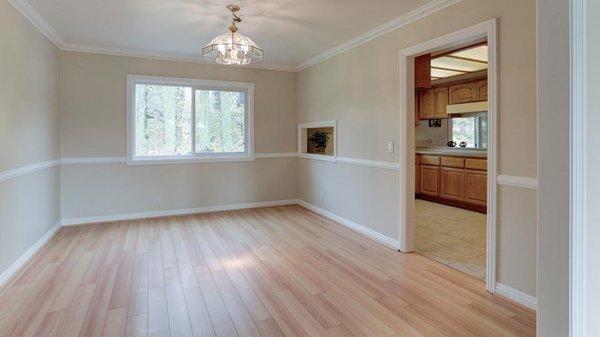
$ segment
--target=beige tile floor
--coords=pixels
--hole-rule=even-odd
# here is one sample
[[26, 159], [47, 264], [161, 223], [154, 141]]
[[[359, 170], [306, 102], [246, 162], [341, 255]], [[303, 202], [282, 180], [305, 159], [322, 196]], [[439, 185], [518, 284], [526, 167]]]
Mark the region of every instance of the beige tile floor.
[[415, 213], [416, 225], [415, 240], [416, 252], [438, 261], [444, 264], [461, 271], [481, 280], [485, 280], [486, 252], [486, 215], [479, 213], [417, 199], [415, 206]]

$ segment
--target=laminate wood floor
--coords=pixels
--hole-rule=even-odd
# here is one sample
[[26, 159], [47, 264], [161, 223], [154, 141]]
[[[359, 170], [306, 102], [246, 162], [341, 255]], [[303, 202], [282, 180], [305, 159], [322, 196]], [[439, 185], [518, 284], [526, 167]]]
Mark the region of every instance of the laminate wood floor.
[[248, 337], [303, 336], [355, 337], [394, 336], [535, 336], [535, 313], [498, 296], [487, 293], [482, 282], [453, 269], [416, 254], [403, 254], [381, 245], [298, 206], [269, 208], [64, 228], [52, 240], [0, 293], [0, 337], [33, 336], [174, 336], [231, 336]]

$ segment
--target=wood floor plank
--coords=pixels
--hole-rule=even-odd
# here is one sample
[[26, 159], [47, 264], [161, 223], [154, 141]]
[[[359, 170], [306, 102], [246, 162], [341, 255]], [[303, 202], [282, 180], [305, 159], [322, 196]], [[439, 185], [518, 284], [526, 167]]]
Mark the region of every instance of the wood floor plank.
[[59, 331], [58, 336], [65, 337], [75, 337], [79, 336], [81, 330], [91, 302], [96, 290], [96, 284], [88, 284], [80, 288], [78, 293], [75, 298], [73, 306], [69, 310], [63, 325]]
[[119, 308], [112, 309], [108, 312], [102, 337], [124, 337], [127, 319], [127, 307], [117, 307]]
[[201, 266], [196, 268], [196, 273], [209, 314], [214, 329], [217, 336], [221, 337], [228, 336], [239, 336], [227, 309], [222, 299], [211, 273], [206, 266]]
[[167, 304], [166, 291], [164, 287], [160, 287], [158, 288], [153, 288], [148, 290], [148, 311], [147, 328], [149, 337], [167, 337], [171, 335], [170, 332], [169, 317]]
[[148, 337], [148, 321], [147, 323], [148, 318], [147, 314], [139, 314], [141, 315], [131, 316], [127, 317], [126, 327], [125, 334], [126, 337]]
[[200, 288], [194, 288], [190, 289], [186, 289], [185, 292], [186, 303], [192, 327], [194, 337], [215, 337], [215, 334], [205, 302]]
[[420, 255], [399, 253], [299, 206], [277, 207], [109, 223], [61, 229], [53, 239], [0, 290], [0, 337], [33, 336], [62, 337], [169, 337], [401, 337], [535, 337], [536, 313], [505, 298], [488, 293], [483, 282]]

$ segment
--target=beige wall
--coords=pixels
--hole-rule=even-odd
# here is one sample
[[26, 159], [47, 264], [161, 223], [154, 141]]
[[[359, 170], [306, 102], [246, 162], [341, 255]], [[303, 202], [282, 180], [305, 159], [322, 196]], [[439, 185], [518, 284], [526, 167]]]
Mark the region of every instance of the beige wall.
[[[59, 158], [58, 133], [58, 50], [5, 0], [0, 2], [0, 86], [0, 172], [19, 168], [28, 165]], [[59, 221], [59, 179], [58, 168], [54, 167], [0, 182], [0, 274]]]
[[[126, 155], [127, 145], [126, 114], [126, 74], [134, 74], [248, 82], [255, 83], [254, 134], [255, 132], [255, 153], [283, 153], [296, 151], [296, 73], [234, 67], [71, 52], [60, 52], [61, 152], [63, 158], [80, 157], [121, 157]], [[62, 215], [64, 219], [152, 211], [296, 198], [296, 159], [284, 158], [279, 159], [260, 159], [247, 163], [216, 163], [128, 166], [124, 163], [108, 164], [65, 165], [62, 169]], [[157, 208], [152, 202], [154, 195], [160, 195], [161, 203]]]
[[[301, 72], [298, 81], [298, 122], [310, 122], [326, 120], [337, 120], [338, 156], [390, 162], [399, 162], [398, 152], [388, 153], [386, 147], [388, 140], [399, 142], [399, 50], [495, 17], [499, 17], [499, 131], [498, 162], [499, 174], [529, 177], [537, 177], [536, 104], [536, 52], [535, 1], [508, 0], [504, 1], [486, 0], [464, 0], [459, 3], [345, 52]], [[319, 193], [313, 189], [327, 189], [329, 203], [325, 208], [337, 206], [335, 210], [339, 215], [349, 217], [353, 220], [368, 219], [364, 224], [387, 235], [398, 235], [397, 200], [398, 177], [379, 169], [348, 170], [339, 163], [299, 164], [299, 182], [308, 181], [308, 187], [299, 187], [299, 197], [317, 205]], [[500, 188], [498, 224], [499, 231], [498, 282], [535, 296], [536, 288], [536, 192], [513, 188]], [[367, 183], [374, 180], [384, 188], [367, 193], [346, 193], [335, 193], [347, 189], [356, 182]], [[334, 182], [329, 182], [327, 187], [313, 183], [312, 177], [332, 174], [331, 170], [342, 172]], [[380, 209], [380, 213], [374, 218], [365, 210]], [[319, 167], [326, 167], [330, 172], [320, 174]], [[359, 211], [345, 205], [362, 205]]]

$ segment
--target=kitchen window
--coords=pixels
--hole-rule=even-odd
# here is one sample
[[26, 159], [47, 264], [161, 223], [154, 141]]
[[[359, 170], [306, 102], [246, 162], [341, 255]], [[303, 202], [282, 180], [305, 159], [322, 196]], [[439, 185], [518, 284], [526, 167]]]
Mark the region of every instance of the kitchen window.
[[253, 160], [253, 94], [254, 88], [252, 83], [230, 82], [148, 76], [128, 75], [128, 164], [146, 164], [176, 162], [221, 162]]
[[462, 142], [467, 142], [467, 148], [487, 148], [488, 144], [487, 137], [488, 130], [487, 113], [479, 113], [477, 114], [460, 117], [452, 118], [448, 120], [448, 130], [449, 140], [456, 142], [457, 146]]

